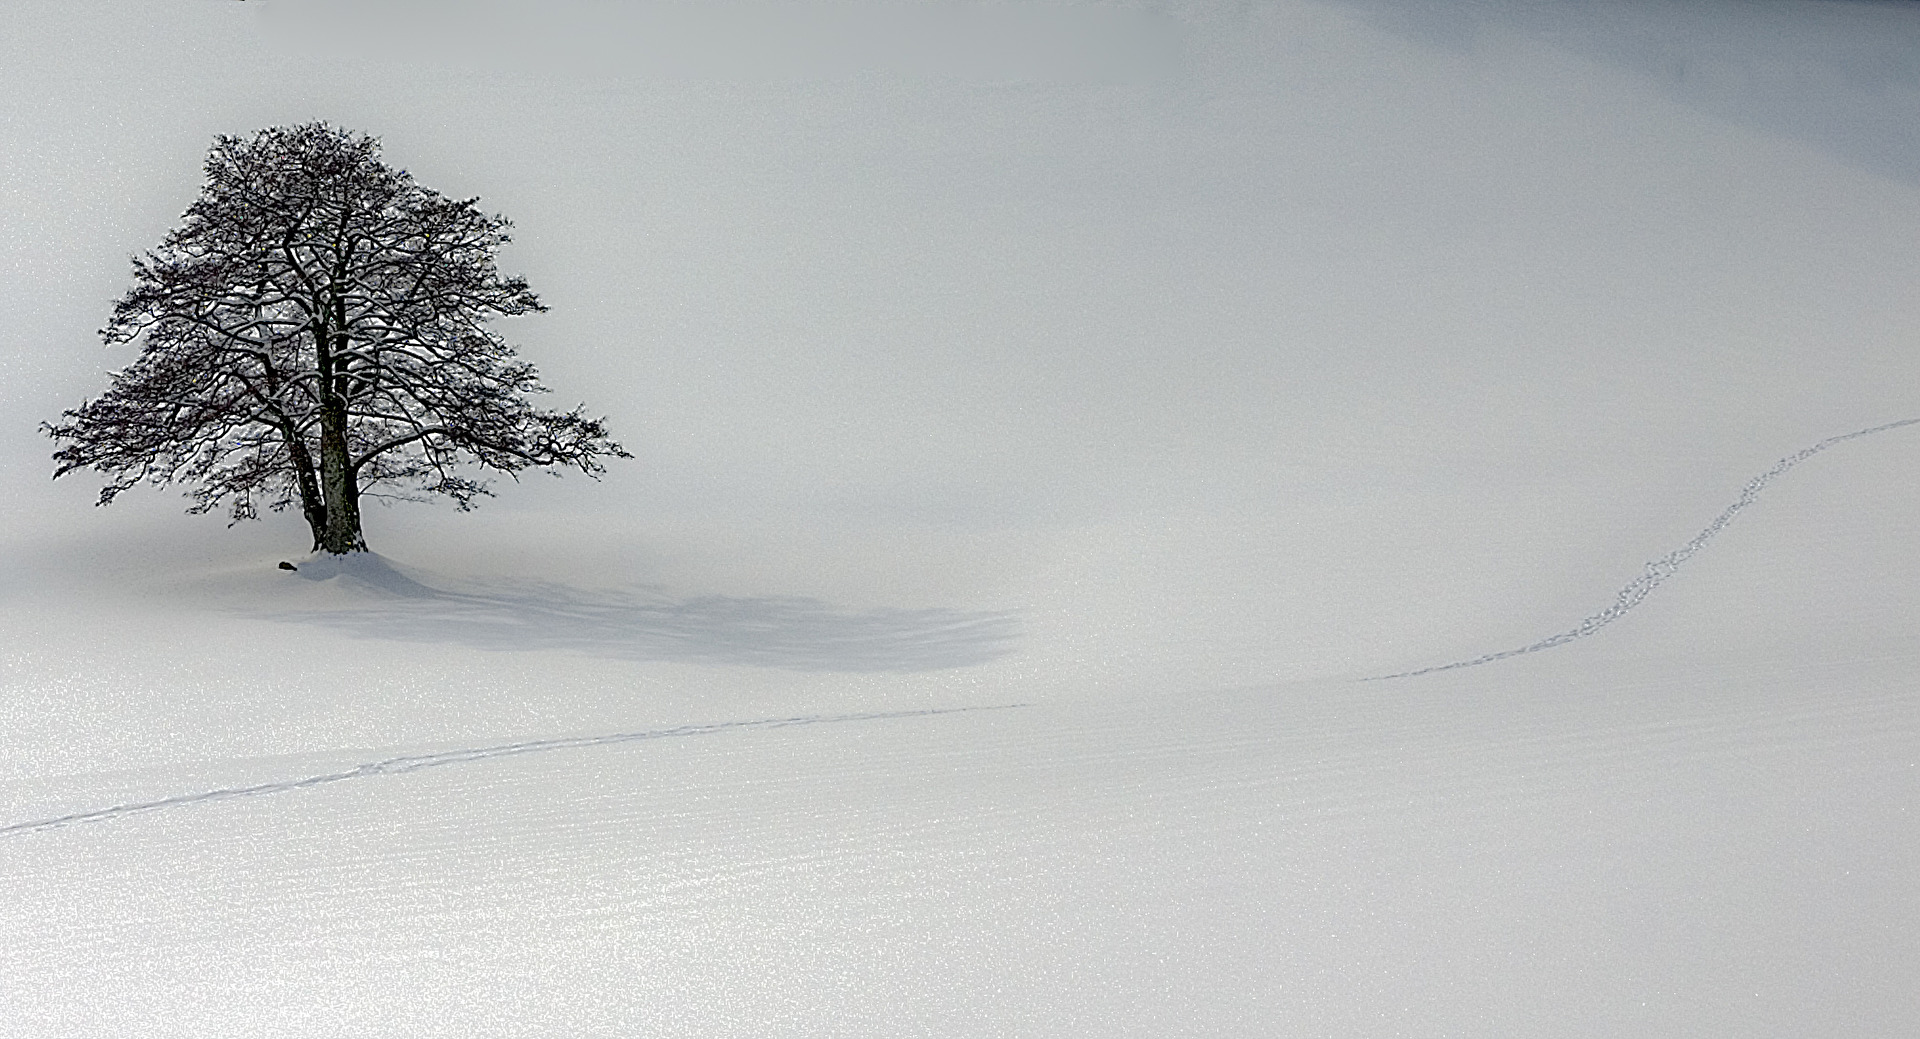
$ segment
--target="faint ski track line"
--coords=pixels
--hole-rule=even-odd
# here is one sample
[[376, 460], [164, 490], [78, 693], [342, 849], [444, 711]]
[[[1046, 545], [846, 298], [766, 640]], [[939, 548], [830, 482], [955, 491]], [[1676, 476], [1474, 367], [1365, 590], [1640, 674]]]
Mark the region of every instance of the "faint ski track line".
[[554, 738], [391, 758], [357, 765], [347, 770], [241, 787], [229, 787], [0, 826], [0, 837], [112, 819], [152, 811], [234, 799], [283, 793], [349, 780], [408, 773], [434, 767], [530, 753], [750, 729], [766, 729], [818, 724], [898, 719], [1021, 708], [1028, 704], [1012, 704], [837, 715], [817, 715], [686, 725], [665, 729], [591, 736]]
[[1761, 491], [1775, 479], [1807, 459], [1837, 444], [1920, 423], [1920, 418], [1910, 418], [1827, 438], [1777, 462], [1773, 467], [1748, 482], [1737, 499], [1685, 545], [1662, 558], [1646, 564], [1641, 575], [1618, 592], [1615, 603], [1584, 619], [1576, 627], [1525, 646], [1441, 665], [1392, 674], [1367, 677], [1362, 681], [1378, 681], [1412, 677], [1476, 666], [1552, 648], [1591, 635], [1631, 611], [1756, 499]]

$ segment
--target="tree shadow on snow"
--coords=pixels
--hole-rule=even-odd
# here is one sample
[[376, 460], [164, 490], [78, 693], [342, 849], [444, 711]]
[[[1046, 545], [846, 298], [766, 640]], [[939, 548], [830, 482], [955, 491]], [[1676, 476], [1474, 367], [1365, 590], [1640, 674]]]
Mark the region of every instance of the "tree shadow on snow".
[[679, 599], [643, 592], [595, 592], [552, 583], [527, 582], [453, 583], [406, 572], [370, 553], [341, 560], [323, 557], [304, 562], [290, 578], [333, 583], [352, 593], [350, 605], [269, 613], [271, 619], [324, 626], [359, 637], [414, 642], [456, 643], [487, 650], [565, 649], [630, 660], [743, 665], [805, 671], [906, 672], [962, 667], [987, 662], [1012, 652], [1019, 633], [1019, 616], [1010, 612], [969, 612], [943, 608], [846, 610], [811, 598], [701, 596]]

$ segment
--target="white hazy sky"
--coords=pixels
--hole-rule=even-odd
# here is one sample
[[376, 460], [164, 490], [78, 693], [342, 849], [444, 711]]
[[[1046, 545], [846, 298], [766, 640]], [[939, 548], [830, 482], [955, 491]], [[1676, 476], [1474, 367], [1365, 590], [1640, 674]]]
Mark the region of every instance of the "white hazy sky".
[[[390, 554], [488, 553], [508, 567], [533, 529], [548, 543], [627, 545], [647, 579], [900, 602], [974, 598], [1032, 606], [1034, 573], [1094, 575], [1147, 600], [1184, 594], [1195, 629], [1237, 618], [1297, 653], [1346, 629], [1386, 630], [1452, 602], [1463, 632], [1511, 608], [1516, 634], [1541, 607], [1573, 618], [1714, 514], [1748, 475], [1817, 438], [1919, 413], [1914, 397], [1920, 214], [1920, 10], [1905, 4], [1825, 2], [1405, 3], [1369, 0], [1131, 5], [378, 4], [335, 0], [13, 5], [0, 59], [0, 299], [0, 508], [18, 537], [50, 529], [85, 546], [302, 545], [297, 521], [230, 536], [159, 491], [95, 512], [85, 476], [52, 484], [39, 422], [99, 390], [128, 355], [102, 351], [91, 335], [126, 282], [125, 255], [156, 243], [196, 192], [211, 136], [318, 117], [373, 134], [426, 185], [482, 200], [518, 223], [505, 267], [527, 274], [554, 311], [507, 328], [566, 403], [602, 410], [638, 458], [600, 485], [577, 479], [511, 488], [474, 518], [418, 507], [374, 512], [368, 536]], [[1286, 628], [1301, 599], [1321, 602], [1325, 627]]]

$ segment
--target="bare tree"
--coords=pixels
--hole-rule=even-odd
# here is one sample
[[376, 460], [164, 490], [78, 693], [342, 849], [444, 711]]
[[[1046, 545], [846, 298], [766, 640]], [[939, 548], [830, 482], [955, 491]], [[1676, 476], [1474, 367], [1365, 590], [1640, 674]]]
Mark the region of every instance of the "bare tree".
[[140, 357], [113, 377], [111, 389], [43, 428], [58, 442], [56, 477], [87, 467], [108, 477], [100, 505], [138, 483], [192, 483], [193, 513], [225, 505], [236, 522], [298, 504], [312, 530], [315, 550], [342, 553], [366, 550], [360, 508], [362, 495], [418, 500], [444, 494], [464, 511], [489, 490], [474, 470], [574, 469], [597, 477], [607, 457], [629, 457], [598, 418], [533, 408], [527, 396], [545, 391], [534, 368], [487, 326], [491, 318], [546, 310], [522, 278], [499, 275], [495, 254], [508, 240], [509, 221], [420, 186], [380, 160], [378, 140], [317, 122], [217, 138], [206, 163], [207, 183], [178, 228], [133, 265], [134, 283], [100, 333], [108, 346], [139, 341]]

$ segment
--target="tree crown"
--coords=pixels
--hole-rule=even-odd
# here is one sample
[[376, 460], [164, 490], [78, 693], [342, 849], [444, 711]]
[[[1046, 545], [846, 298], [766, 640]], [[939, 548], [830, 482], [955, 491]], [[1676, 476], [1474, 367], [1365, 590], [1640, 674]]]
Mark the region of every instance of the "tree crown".
[[501, 276], [494, 261], [511, 224], [477, 209], [477, 199], [448, 199], [381, 161], [377, 139], [316, 122], [217, 138], [206, 161], [206, 184], [180, 223], [155, 249], [133, 260], [134, 285], [117, 303], [100, 335], [107, 344], [139, 342], [141, 356], [114, 376], [112, 388], [45, 428], [58, 441], [56, 477], [86, 467], [109, 476], [101, 504], [137, 483], [192, 482], [195, 512], [225, 504], [236, 521], [298, 503], [321, 534], [350, 520], [351, 540], [359, 539], [358, 500], [362, 493], [391, 498], [450, 497], [464, 510], [489, 491], [473, 470], [576, 469], [597, 477], [606, 457], [630, 457], [583, 408], [560, 412], [536, 410], [527, 397], [545, 391], [534, 368], [488, 325], [493, 318], [545, 310], [523, 278]]

